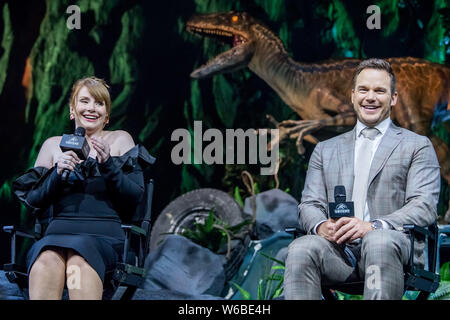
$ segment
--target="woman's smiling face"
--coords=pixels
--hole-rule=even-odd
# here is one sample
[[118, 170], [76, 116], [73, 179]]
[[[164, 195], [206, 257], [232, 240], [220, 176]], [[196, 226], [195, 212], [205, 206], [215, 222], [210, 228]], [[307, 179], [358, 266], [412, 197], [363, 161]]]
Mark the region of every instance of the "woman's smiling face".
[[97, 101], [90, 93], [87, 87], [83, 86], [79, 91], [77, 96], [75, 100], [75, 106], [71, 108], [71, 112], [72, 111], [75, 117], [75, 121], [76, 127], [82, 126], [88, 131], [95, 131], [103, 129], [104, 125], [106, 124], [108, 119], [108, 115], [105, 104], [105, 101]]

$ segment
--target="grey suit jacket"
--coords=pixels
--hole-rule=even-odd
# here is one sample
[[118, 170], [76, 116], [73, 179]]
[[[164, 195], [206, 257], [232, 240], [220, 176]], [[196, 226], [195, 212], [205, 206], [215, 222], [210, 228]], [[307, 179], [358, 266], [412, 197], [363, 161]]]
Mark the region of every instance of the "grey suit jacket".
[[[370, 170], [367, 201], [371, 219], [382, 219], [390, 224], [394, 229], [401, 230], [402, 224], [415, 224], [421, 226], [426, 226], [434, 222], [437, 217], [437, 205], [440, 189], [440, 167], [433, 146], [428, 138], [391, 124], [382, 139], [374, 156]], [[350, 131], [320, 143], [316, 146], [310, 160], [299, 210], [299, 222], [302, 229], [311, 233], [315, 225], [328, 217], [328, 202], [334, 202], [334, 186], [339, 185], [344, 185], [347, 193], [347, 201], [351, 200], [353, 191], [354, 173], [354, 152], [356, 133], [356, 127]], [[424, 248], [421, 244], [417, 249]]]

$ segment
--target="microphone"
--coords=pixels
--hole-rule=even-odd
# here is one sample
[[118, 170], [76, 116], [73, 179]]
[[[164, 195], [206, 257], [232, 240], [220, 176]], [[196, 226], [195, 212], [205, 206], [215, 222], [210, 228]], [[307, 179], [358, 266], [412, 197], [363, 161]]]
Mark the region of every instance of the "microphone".
[[[82, 160], [86, 160], [90, 152], [90, 148], [88, 143], [85, 137], [85, 128], [81, 127], [76, 127], [74, 134], [63, 134], [60, 145], [60, 149], [64, 152], [71, 150], [76, 153], [78, 157]], [[68, 169], [64, 169], [61, 177], [63, 181], [67, 181], [70, 172]]]
[[335, 186], [334, 193], [335, 202], [329, 202], [329, 217], [335, 219], [343, 217], [354, 217], [354, 201], [346, 202], [346, 191], [344, 186], [340, 185]]

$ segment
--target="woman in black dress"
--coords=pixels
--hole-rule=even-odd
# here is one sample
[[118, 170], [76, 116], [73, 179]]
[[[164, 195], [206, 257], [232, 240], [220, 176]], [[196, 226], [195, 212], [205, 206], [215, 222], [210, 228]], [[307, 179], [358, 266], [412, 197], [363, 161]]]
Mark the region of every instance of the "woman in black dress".
[[[143, 147], [135, 146], [132, 137], [123, 130], [109, 131], [103, 129], [109, 121], [111, 102], [106, 82], [93, 76], [76, 81], [73, 87], [70, 102], [70, 119], [75, 122], [75, 127], [84, 127], [86, 131], [86, 138], [91, 148], [88, 159], [82, 162], [73, 151], [62, 152], [59, 147], [61, 136], [48, 138], [42, 145], [34, 167], [15, 182], [15, 190], [20, 199], [36, 211], [51, 207], [52, 215], [44, 237], [33, 245], [27, 256], [27, 264], [29, 275], [29, 299], [61, 299], [66, 280], [70, 299], [102, 299], [103, 283], [106, 271], [111, 270], [120, 259], [124, 240], [124, 234], [121, 228], [121, 217], [132, 215], [144, 192], [144, 185], [142, 167], [150, 163], [151, 157]], [[64, 169], [70, 170], [68, 181], [62, 181], [61, 176]]]

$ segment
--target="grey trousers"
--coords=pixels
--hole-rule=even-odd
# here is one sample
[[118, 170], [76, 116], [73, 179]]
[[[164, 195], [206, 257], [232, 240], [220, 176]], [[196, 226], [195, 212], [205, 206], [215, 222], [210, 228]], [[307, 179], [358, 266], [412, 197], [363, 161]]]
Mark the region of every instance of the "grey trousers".
[[410, 244], [408, 236], [402, 232], [391, 230], [375, 230], [367, 233], [363, 238], [357, 251], [356, 257], [358, 261], [356, 268], [353, 268], [347, 258], [342, 247], [317, 235], [307, 235], [297, 238], [290, 244], [287, 257], [284, 283], [285, 293], [285, 298], [289, 300], [309, 300], [313, 299], [318, 300], [322, 299], [321, 284], [333, 284], [364, 279], [365, 283], [364, 290], [364, 299], [401, 299], [404, 292], [404, 275], [403, 268], [408, 262], [410, 250]]

